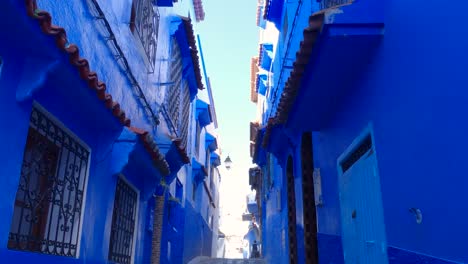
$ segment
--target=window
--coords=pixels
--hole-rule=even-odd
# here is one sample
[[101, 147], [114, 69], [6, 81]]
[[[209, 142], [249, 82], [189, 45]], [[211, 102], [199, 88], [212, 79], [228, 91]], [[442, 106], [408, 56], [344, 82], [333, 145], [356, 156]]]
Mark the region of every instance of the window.
[[369, 151], [372, 149], [372, 138], [370, 134], [363, 139], [363, 140], [357, 148], [344, 160], [340, 163], [343, 173], [347, 171], [349, 169], [363, 156]]
[[201, 127], [200, 123], [197, 120], [196, 122], [196, 126], [195, 143], [195, 155], [198, 157], [200, 145]]
[[287, 8], [284, 9], [286, 9], [285, 12], [282, 28], [282, 33], [283, 41], [286, 41], [286, 37], [288, 36], [288, 26], [289, 28], [288, 13]]
[[322, 0], [317, 2], [320, 2], [320, 8], [323, 9], [333, 8], [337, 6], [348, 4], [350, 4], [354, 1], [352, 0]]
[[180, 49], [174, 37], [172, 40], [172, 51], [171, 76], [173, 85], [169, 87], [166, 97], [166, 106], [173, 128], [177, 135], [182, 141], [182, 146], [186, 147], [187, 145], [190, 108], [190, 93], [187, 81], [182, 78], [182, 59]]
[[214, 179], [215, 181], [214, 172], [215, 174], [215, 169], [212, 165], [210, 168], [210, 190], [213, 195], [215, 194], [215, 184]]
[[178, 198], [181, 203], [182, 203], [183, 195], [183, 186], [181, 182], [180, 183], [179, 179], [176, 179], [176, 193], [175, 193], [177, 200]]
[[195, 181], [193, 181], [192, 186], [192, 200], [194, 201], [196, 200], [196, 196], [197, 184], [196, 185]]
[[133, 251], [137, 210], [138, 194], [133, 187], [132, 187], [120, 177], [117, 182], [113, 211], [111, 232], [108, 259], [113, 262], [117, 263], [128, 264], [132, 262]]
[[89, 149], [81, 143], [56, 121], [48, 117], [43, 110], [39, 110], [39, 106], [34, 106], [31, 113], [29, 129], [24, 152], [19, 184], [16, 195], [13, 215], [8, 242], [8, 248], [16, 250], [29, 251], [47, 254], [75, 257], [77, 256], [82, 210], [90, 153]]
[[153, 70], [156, 59], [157, 41], [159, 30], [159, 26], [160, 16], [157, 8], [154, 8], [151, 0], [134, 0], [132, 4], [131, 14], [130, 21], [130, 30], [137, 36], [140, 41], [144, 51], [147, 59]]
[[207, 147], [205, 150], [205, 167], [208, 168], [210, 167], [210, 159], [211, 153], [209, 148]]

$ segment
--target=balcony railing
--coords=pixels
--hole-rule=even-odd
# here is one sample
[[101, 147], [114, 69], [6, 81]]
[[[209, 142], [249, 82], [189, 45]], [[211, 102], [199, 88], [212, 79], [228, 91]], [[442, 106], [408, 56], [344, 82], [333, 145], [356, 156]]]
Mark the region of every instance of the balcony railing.
[[332, 8], [343, 5], [350, 4], [355, 1], [353, 0], [317, 0], [320, 6], [320, 9], [325, 9]]
[[133, 6], [132, 18], [130, 24], [131, 31], [136, 33], [141, 43], [147, 58], [148, 62], [152, 71], [154, 69], [155, 62], [156, 60], [157, 40], [159, 31], [159, 27], [160, 15], [158, 9], [153, 7], [152, 1], [147, 0], [135, 0]]

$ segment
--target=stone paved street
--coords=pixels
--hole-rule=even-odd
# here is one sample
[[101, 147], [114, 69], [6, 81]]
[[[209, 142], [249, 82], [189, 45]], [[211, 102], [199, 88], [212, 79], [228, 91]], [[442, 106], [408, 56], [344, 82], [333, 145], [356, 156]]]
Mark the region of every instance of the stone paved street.
[[212, 258], [202, 257], [198, 257], [189, 262], [189, 264], [242, 264], [246, 263], [251, 264], [265, 264], [266, 262], [262, 259], [232, 259]]

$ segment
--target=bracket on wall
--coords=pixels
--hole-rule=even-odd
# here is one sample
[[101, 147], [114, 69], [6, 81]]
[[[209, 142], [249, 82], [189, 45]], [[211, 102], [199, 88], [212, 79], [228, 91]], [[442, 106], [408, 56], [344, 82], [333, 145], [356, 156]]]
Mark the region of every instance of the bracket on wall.
[[414, 214], [415, 218], [417, 224], [421, 224], [422, 222], [422, 213], [420, 209], [418, 208], [409, 208], [409, 211]]
[[323, 202], [322, 190], [321, 181], [321, 177], [320, 168], [315, 168], [314, 170], [313, 177], [314, 187], [315, 201], [315, 205], [318, 207], [322, 207], [324, 203]]

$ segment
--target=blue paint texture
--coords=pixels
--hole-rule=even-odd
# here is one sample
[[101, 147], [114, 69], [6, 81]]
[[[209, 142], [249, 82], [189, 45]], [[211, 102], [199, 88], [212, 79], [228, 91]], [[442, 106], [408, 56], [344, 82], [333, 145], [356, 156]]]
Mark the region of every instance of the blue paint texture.
[[[299, 151], [302, 133], [311, 132], [313, 136], [313, 153], [314, 167], [320, 171], [323, 205], [316, 207], [320, 263], [344, 263], [341, 230], [337, 159], [367, 126], [372, 125], [380, 182], [389, 263], [468, 263], [467, 245], [468, 229], [465, 224], [468, 210], [464, 195], [468, 181], [461, 168], [468, 162], [466, 156], [468, 127], [464, 123], [468, 93], [463, 88], [468, 79], [464, 71], [467, 67], [468, 56], [465, 51], [468, 41], [464, 20], [467, 3], [461, 0], [445, 5], [430, 1], [391, 1], [359, 0], [349, 5], [323, 10], [324, 18], [310, 54], [306, 61], [296, 97], [291, 100], [286, 121], [267, 127], [269, 119], [285, 109], [278, 109], [278, 105], [304, 35], [303, 30], [309, 26], [309, 17], [320, 11], [320, 5], [314, 1], [284, 1], [283, 6], [275, 1], [269, 1], [273, 8], [266, 18], [270, 21], [262, 30], [278, 34], [273, 50], [272, 81], [266, 88], [265, 96], [258, 94], [260, 129], [254, 162], [265, 169], [264, 156], [274, 155], [276, 164], [271, 171], [274, 187], [262, 191], [262, 254], [268, 263], [287, 263], [288, 247], [287, 242], [287, 208], [284, 178], [287, 154], [292, 152], [296, 173], [296, 210], [299, 263], [303, 263], [304, 245], [302, 214], [301, 155]], [[410, 208], [418, 208], [422, 214], [422, 222], [418, 223]], [[265, 131], [271, 130], [268, 141], [264, 146]], [[279, 20], [275, 14], [283, 10]]]
[[[138, 193], [134, 240], [133, 263], [151, 263], [153, 232], [162, 232], [160, 263], [185, 263], [199, 255], [210, 255], [217, 250], [213, 237], [218, 237], [218, 189], [220, 177], [216, 167], [219, 163], [218, 146], [211, 146], [216, 137], [216, 128], [210, 116], [199, 119], [195, 102], [199, 97], [206, 101], [206, 107], [214, 104], [208, 97], [208, 90], [198, 90], [194, 71], [196, 63], [184, 56], [185, 71], [184, 80], [189, 83], [191, 99], [186, 153], [206, 166], [213, 177], [207, 177], [208, 189], [200, 185], [196, 202], [192, 200], [192, 164], [183, 164], [183, 159], [172, 140], [177, 137], [161, 113], [169, 87], [161, 84], [170, 82], [171, 41], [174, 33], [183, 53], [189, 51], [187, 36], [179, 15], [195, 17], [191, 1], [180, 1], [167, 9], [154, 6], [160, 16], [156, 61], [152, 72], [138, 38], [129, 28], [132, 0], [118, 1], [63, 1], [37, 0], [38, 9], [51, 13], [53, 24], [65, 28], [67, 40], [66, 48], [74, 44], [80, 49], [80, 56], [88, 60], [90, 67], [106, 85], [106, 93], [110, 94], [131, 121], [131, 128], [124, 127], [83, 79], [75, 66], [71, 65], [69, 57], [58, 48], [53, 38], [42, 32], [37, 20], [28, 16], [25, 1], [7, 0], [0, 2], [0, 9], [5, 13], [0, 22], [0, 32], [5, 37], [0, 43], [0, 114], [3, 124], [0, 134], [0, 143], [3, 147], [0, 158], [5, 161], [0, 168], [1, 179], [0, 190], [0, 263], [108, 263], [109, 246], [117, 179], [122, 176]], [[32, 106], [42, 108], [88, 147], [91, 153], [83, 202], [81, 232], [78, 238], [78, 252], [76, 257], [65, 257], [8, 249], [8, 240], [14, 209], [16, 191], [19, 184]], [[122, 65], [122, 59], [116, 58], [116, 50], [108, 43], [109, 29], [105, 27], [104, 19], [107, 21], [137, 83], [152, 110], [161, 121], [157, 127], [135, 93], [135, 85]], [[134, 128], [148, 131], [169, 164], [172, 173], [167, 177], [155, 165], [143, 140], [134, 132]], [[161, 186], [163, 179], [168, 186], [165, 198], [162, 230], [153, 230], [154, 195]], [[203, 122], [205, 127], [197, 135], [195, 122]], [[104, 18], [98, 18], [95, 2], [104, 13]], [[178, 19], [179, 31], [171, 31], [171, 26]], [[202, 139], [199, 148], [195, 150], [195, 140], [198, 136]], [[176, 178], [182, 186], [182, 191], [178, 190], [176, 199]], [[166, 1], [154, 1], [161, 5], [168, 5]], [[214, 157], [211, 161], [205, 162], [205, 156]], [[209, 131], [211, 140], [203, 140]], [[207, 79], [206, 70], [202, 69], [202, 76]], [[199, 219], [192, 222], [185, 219]]]

